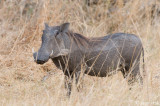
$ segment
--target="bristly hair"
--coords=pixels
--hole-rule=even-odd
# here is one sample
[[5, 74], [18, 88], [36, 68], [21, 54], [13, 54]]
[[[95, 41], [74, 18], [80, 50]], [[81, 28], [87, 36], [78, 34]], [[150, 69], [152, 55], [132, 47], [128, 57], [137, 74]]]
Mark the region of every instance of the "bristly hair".
[[73, 39], [80, 48], [82, 46], [86, 48], [89, 46], [89, 39], [80, 34], [71, 32], [72, 31], [68, 31], [67, 34], [68, 35], [72, 38], [73, 38]]

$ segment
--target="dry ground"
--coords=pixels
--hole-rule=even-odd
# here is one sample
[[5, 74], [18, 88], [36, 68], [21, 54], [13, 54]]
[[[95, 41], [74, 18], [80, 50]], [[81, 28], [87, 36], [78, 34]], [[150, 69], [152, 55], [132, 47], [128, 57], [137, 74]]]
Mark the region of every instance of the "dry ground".
[[[110, 2], [112, 0], [101, 0], [96, 4], [93, 3], [89, 6], [86, 5], [85, 0], [13, 0], [0, 0], [0, 104], [3, 105], [54, 105], [88, 105], [92, 106], [103, 105], [121, 106], [130, 105], [132, 106], [137, 105], [144, 105], [148, 106], [155, 105], [160, 105], [160, 18], [160, 2], [157, 0], [129, 0], [125, 5], [123, 0], [119, 0], [114, 4]], [[58, 25], [64, 22], [71, 22], [70, 29], [87, 37], [102, 36], [110, 33], [121, 32], [132, 33], [138, 35], [142, 40], [145, 50], [145, 63], [147, 74], [146, 83], [142, 89], [137, 83], [132, 90], [128, 90], [128, 85], [120, 73], [117, 74], [111, 77], [101, 78], [91, 77], [86, 75], [84, 81], [85, 82], [82, 89], [78, 92], [74, 89], [70, 99], [65, 96], [66, 92], [64, 88], [62, 71], [57, 69], [51, 61], [41, 66], [34, 63], [32, 55], [32, 46], [37, 50], [41, 43], [41, 37], [45, 21], [51, 25]], [[42, 82], [41, 80], [50, 70], [52, 73], [46, 81]]]

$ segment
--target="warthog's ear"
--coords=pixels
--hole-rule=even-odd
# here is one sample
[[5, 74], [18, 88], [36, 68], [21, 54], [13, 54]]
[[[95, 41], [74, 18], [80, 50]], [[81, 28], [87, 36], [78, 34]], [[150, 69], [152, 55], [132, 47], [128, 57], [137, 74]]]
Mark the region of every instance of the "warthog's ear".
[[45, 29], [48, 29], [49, 27], [49, 26], [46, 22], [45, 24]]
[[67, 32], [69, 28], [70, 23], [65, 23], [61, 25], [60, 26], [60, 31], [63, 32]]

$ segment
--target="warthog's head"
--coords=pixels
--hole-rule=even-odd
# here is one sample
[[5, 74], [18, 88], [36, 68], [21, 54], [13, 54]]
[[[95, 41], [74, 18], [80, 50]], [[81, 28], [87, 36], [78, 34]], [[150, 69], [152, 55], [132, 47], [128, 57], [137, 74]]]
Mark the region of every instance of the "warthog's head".
[[69, 24], [70, 23], [65, 23], [59, 26], [57, 26], [51, 27], [46, 24], [45, 25], [45, 30], [43, 30], [42, 41], [42, 43], [40, 49], [39, 48], [38, 52], [33, 53], [33, 55], [35, 62], [39, 64], [43, 64], [49, 60], [50, 58], [54, 58], [60, 56], [67, 55], [69, 52], [69, 50], [65, 48], [64, 40], [67, 40], [68, 39], [66, 35], [67, 35], [66, 32], [68, 32]]

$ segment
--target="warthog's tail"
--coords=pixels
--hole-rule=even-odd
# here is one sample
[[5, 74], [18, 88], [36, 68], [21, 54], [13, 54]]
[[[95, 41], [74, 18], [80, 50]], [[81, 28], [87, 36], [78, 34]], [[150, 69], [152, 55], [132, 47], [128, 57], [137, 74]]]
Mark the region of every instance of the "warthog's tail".
[[144, 60], [144, 48], [142, 46], [142, 52], [143, 64], [143, 76], [145, 79], [146, 73]]

